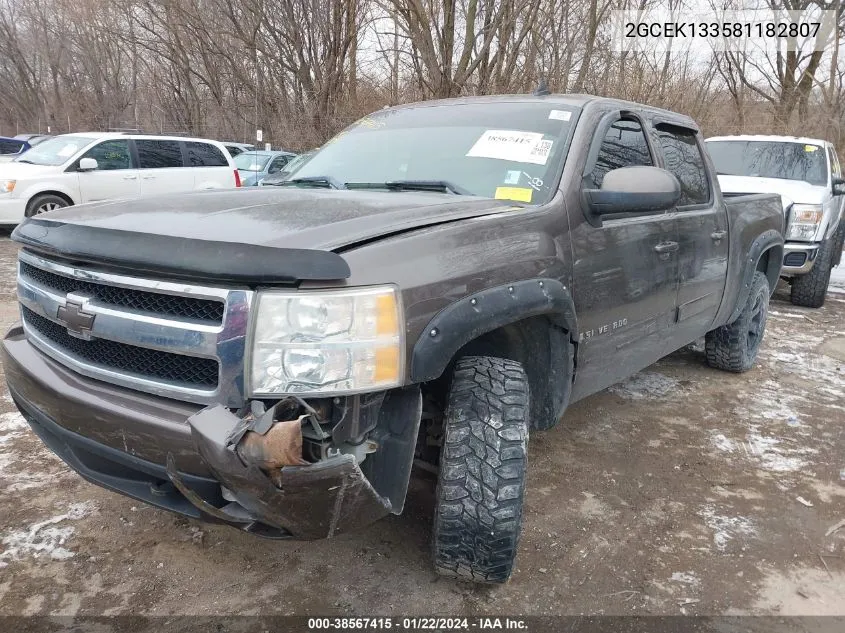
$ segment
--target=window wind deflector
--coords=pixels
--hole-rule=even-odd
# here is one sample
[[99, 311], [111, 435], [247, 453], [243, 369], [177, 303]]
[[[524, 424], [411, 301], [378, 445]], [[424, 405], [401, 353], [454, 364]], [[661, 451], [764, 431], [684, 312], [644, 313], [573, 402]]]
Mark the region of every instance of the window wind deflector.
[[312, 176], [306, 177], [296, 178], [275, 183], [270, 183], [274, 186], [301, 185], [337, 189], [347, 189], [346, 185], [331, 176]]

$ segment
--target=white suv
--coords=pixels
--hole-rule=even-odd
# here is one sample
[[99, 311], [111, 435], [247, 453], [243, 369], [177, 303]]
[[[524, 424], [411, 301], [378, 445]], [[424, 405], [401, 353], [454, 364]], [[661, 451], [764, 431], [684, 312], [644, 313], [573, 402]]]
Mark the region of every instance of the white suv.
[[15, 225], [24, 218], [58, 208], [81, 203], [198, 190], [235, 188], [240, 186], [239, 174], [230, 156], [220, 142], [204, 139], [113, 133], [75, 133], [58, 136], [35, 146], [10, 163], [0, 164], [0, 225]]

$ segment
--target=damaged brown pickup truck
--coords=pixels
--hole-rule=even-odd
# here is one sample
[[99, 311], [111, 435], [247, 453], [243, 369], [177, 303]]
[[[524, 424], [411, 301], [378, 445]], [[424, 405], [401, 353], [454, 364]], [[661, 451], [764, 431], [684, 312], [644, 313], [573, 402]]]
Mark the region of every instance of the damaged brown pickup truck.
[[529, 429], [552, 428], [569, 403], [605, 388], [704, 335], [707, 363], [733, 372], [751, 369], [764, 332], [769, 296], [779, 276], [782, 255], [780, 198], [756, 194], [724, 201], [695, 123], [685, 116], [630, 103], [584, 96], [532, 95], [432, 102], [382, 110], [350, 126], [275, 187], [90, 204], [26, 219], [12, 235], [20, 244], [17, 291], [23, 320], [3, 340], [3, 356], [10, 395], [40, 438], [85, 479], [162, 508], [269, 537], [314, 539], [333, 536], [402, 510], [413, 464], [438, 473], [432, 548], [436, 567], [443, 574], [484, 582], [504, 582], [512, 573], [522, 521]]

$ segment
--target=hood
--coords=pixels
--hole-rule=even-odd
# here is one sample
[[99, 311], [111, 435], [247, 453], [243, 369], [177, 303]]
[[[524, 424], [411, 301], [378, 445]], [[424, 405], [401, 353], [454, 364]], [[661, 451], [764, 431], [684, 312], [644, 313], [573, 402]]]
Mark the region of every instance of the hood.
[[793, 203], [806, 204], [823, 204], [828, 192], [827, 186], [813, 185], [805, 181], [743, 176], [718, 175], [720, 188], [723, 193], [776, 193], [782, 196], [784, 210]]
[[426, 226], [503, 212], [519, 208], [506, 201], [432, 193], [283, 189], [268, 187], [202, 192], [132, 200], [120, 200], [73, 206], [24, 220], [13, 233], [13, 238], [31, 248], [68, 259], [195, 278], [287, 283], [299, 280], [346, 278], [350, 273], [343, 258], [334, 253], [362, 242]]
[[[36, 165], [18, 162], [4, 162], [0, 164], [0, 180], [13, 179], [25, 179], [44, 174], [53, 174], [61, 171], [63, 166]], [[13, 158], [17, 158], [16, 154]]]

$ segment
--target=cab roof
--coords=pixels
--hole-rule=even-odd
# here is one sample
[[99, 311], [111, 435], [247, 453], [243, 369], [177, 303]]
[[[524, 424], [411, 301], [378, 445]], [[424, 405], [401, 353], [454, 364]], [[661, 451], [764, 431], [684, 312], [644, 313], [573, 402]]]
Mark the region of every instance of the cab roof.
[[529, 103], [545, 103], [551, 106], [559, 105], [580, 108], [584, 108], [590, 105], [604, 105], [621, 110], [626, 110], [646, 112], [666, 120], [667, 123], [674, 122], [698, 130], [698, 126], [693, 119], [683, 114], [643, 104], [623, 100], [584, 94], [554, 94], [542, 95], [520, 94], [509, 94], [450, 98], [418, 102], [393, 106], [391, 109], [407, 109], [453, 105], [476, 104]]

